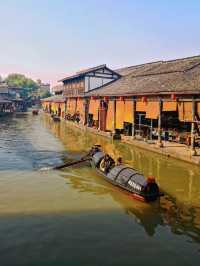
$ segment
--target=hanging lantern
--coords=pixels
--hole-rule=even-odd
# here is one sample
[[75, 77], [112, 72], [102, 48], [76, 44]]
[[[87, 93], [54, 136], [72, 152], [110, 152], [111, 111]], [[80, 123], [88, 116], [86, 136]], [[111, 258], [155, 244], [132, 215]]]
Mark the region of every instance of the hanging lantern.
[[145, 96], [142, 97], [142, 102], [147, 103], [147, 97]]
[[176, 100], [176, 95], [175, 94], [171, 94], [171, 98], [172, 100]]
[[109, 98], [108, 96], [104, 96], [103, 99], [105, 102], [108, 102]]
[[119, 101], [124, 101], [124, 97], [122, 96], [120, 96], [119, 99]]

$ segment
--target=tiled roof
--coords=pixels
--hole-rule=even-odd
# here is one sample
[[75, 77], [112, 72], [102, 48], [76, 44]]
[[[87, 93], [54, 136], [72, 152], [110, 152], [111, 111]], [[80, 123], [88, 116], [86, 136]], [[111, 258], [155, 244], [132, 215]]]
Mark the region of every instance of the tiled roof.
[[59, 82], [68, 80], [76, 78], [81, 77], [89, 73], [100, 69], [105, 68], [118, 75], [121, 75], [116, 71], [112, 70], [105, 65], [107, 64], [102, 64], [104, 65], [100, 65], [95, 67], [89, 68], [76, 72], [74, 75], [68, 76], [60, 80], [59, 81]]
[[55, 95], [50, 97], [42, 99], [41, 100], [41, 101], [48, 102], [61, 102], [59, 103], [65, 102], [66, 98], [64, 96], [60, 95]]
[[149, 69], [158, 65], [163, 62], [161, 61], [157, 61], [159, 62], [154, 62], [150, 63], [137, 65], [126, 67], [121, 68], [114, 70], [122, 76], [125, 76], [131, 74], [129, 73], [135, 74], [133, 73], [138, 73], [138, 74], [142, 72], [143, 74], [143, 72], [148, 70]]
[[142, 65], [119, 70], [118, 71], [125, 73], [121, 78], [116, 81], [112, 82], [97, 89], [93, 90], [86, 94], [87, 96], [94, 95], [136, 95], [143, 94], [168, 93], [172, 92], [183, 93], [196, 93], [200, 94], [200, 56], [192, 57], [168, 61], [163, 61], [157, 62], [150, 64], [150, 63]]

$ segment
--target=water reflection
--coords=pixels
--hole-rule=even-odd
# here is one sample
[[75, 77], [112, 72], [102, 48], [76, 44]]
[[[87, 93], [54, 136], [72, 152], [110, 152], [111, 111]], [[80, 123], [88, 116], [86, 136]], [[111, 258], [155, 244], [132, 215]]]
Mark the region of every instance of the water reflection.
[[[200, 228], [200, 175], [199, 168], [195, 166], [151, 153], [119, 142], [113, 142], [105, 138], [94, 135], [78, 129], [68, 127], [65, 123], [54, 123], [47, 115], [34, 117], [28, 114], [23, 117], [15, 117], [11, 120], [1, 123], [0, 132], [0, 228], [0, 250], [1, 264], [6, 265], [56, 265], [56, 261], [60, 265], [134, 265], [197, 265], [199, 258]], [[146, 175], [155, 175], [159, 184], [166, 194], [160, 201], [152, 204], [147, 204], [133, 200], [126, 194], [105, 181], [92, 169], [87, 165], [76, 166], [60, 171], [36, 171], [41, 167], [55, 164], [74, 158], [78, 158], [88, 150], [95, 143], [100, 143], [104, 149], [115, 157], [122, 156], [124, 161], [138, 169]]]
[[[80, 193], [86, 192], [87, 193], [91, 193], [100, 196], [108, 195], [112, 197], [112, 199], [120, 205], [126, 214], [132, 217], [134, 221], [143, 227], [145, 231], [149, 236], [153, 236], [156, 232], [157, 226], [168, 226], [173, 234], [182, 235], [186, 235], [194, 241], [200, 243], [200, 208], [194, 207], [179, 203], [173, 198], [167, 195], [160, 200], [154, 203], [148, 204], [133, 200], [126, 194], [105, 181], [99, 176], [97, 176], [95, 172], [92, 172], [92, 177], [89, 177], [89, 175], [74, 175], [74, 169], [69, 169], [66, 174], [62, 172], [62, 176], [66, 179], [68, 184], [74, 189], [75, 189]], [[85, 169], [82, 170], [86, 173]], [[75, 172], [78, 173], [77, 169]]]
[[[44, 165], [54, 165], [62, 162], [67, 156], [67, 152], [63, 148], [59, 141], [55, 142], [50, 136], [49, 133], [44, 130], [40, 130], [41, 126], [40, 120], [36, 118], [26, 114], [22, 114], [18, 115], [12, 116], [0, 120], [0, 170], [6, 170], [10, 169], [23, 170], [37, 169]], [[44, 138], [46, 140], [44, 143]]]
[[[154, 235], [156, 231], [156, 226], [169, 226], [171, 231], [175, 234], [181, 234], [186, 235], [196, 242], [199, 242], [200, 234], [200, 176], [199, 167], [176, 160], [168, 158], [124, 144], [120, 142], [116, 142], [85, 132], [81, 132], [79, 129], [71, 128], [64, 123], [56, 124], [51, 122], [47, 116], [44, 120], [45, 125], [57, 136], [62, 140], [67, 150], [71, 152], [80, 152], [84, 153], [92, 144], [97, 143], [101, 144], [105, 150], [115, 157], [122, 156], [123, 160], [127, 163], [138, 169], [147, 175], [155, 175], [161, 188], [165, 191], [166, 195], [157, 205], [153, 204], [147, 206], [142, 203], [134, 202], [130, 201], [123, 193], [114, 191], [116, 189], [108, 184], [103, 182], [100, 177], [95, 178], [95, 183], [91, 181], [96, 175], [94, 172], [87, 175], [82, 174], [78, 177], [65, 176], [69, 180], [72, 187], [80, 192], [95, 193], [99, 195], [109, 194], [116, 202], [122, 206], [126, 214], [132, 215], [135, 220], [142, 225], [148, 235]], [[79, 172], [78, 167], [75, 172]], [[92, 178], [87, 177], [92, 175]]]
[[115, 159], [119, 156], [123, 157], [124, 162], [138, 169], [147, 176], [150, 175], [154, 175], [163, 190], [179, 201], [196, 206], [200, 206], [200, 171], [198, 166], [187, 163], [162, 156], [146, 151], [137, 148], [133, 146], [127, 145], [117, 141], [112, 141], [102, 137], [82, 131], [76, 128], [71, 128], [64, 123], [53, 123], [48, 116], [43, 116], [43, 124], [52, 131], [63, 143], [66, 149], [70, 153], [84, 154], [93, 144], [97, 143], [101, 144], [105, 151], [112, 155]]
[[[92, 173], [92, 177], [89, 177], [89, 175], [85, 175], [79, 176], [73, 174], [74, 170], [69, 171], [65, 174], [64, 172], [62, 175], [66, 180], [69, 185], [74, 189], [75, 189], [80, 193], [84, 192], [94, 194], [98, 196], [110, 196], [116, 203], [120, 205], [124, 213], [132, 217], [134, 221], [143, 227], [145, 231], [149, 236], [153, 236], [156, 231], [156, 227], [159, 225], [163, 225], [163, 219], [160, 212], [160, 202], [158, 201], [154, 203], [150, 204], [145, 204], [145, 203], [134, 200], [127, 194], [103, 180], [101, 176], [97, 176], [95, 172], [90, 169], [90, 176]], [[85, 174], [87, 169], [83, 169]], [[93, 181], [95, 177], [95, 182]]]

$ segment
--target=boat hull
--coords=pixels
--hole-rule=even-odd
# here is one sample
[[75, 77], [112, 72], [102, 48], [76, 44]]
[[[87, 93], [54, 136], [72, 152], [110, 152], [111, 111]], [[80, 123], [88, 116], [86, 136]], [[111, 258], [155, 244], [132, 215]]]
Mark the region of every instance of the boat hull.
[[39, 110], [35, 110], [37, 109], [33, 110], [32, 111], [33, 116], [34, 115], [38, 115], [39, 114]]
[[145, 177], [136, 170], [123, 164], [115, 166], [112, 167], [109, 172], [105, 173], [100, 168], [100, 163], [102, 160], [104, 155], [103, 151], [98, 153], [94, 154], [91, 161], [92, 167], [94, 167], [96, 170], [105, 180], [121, 190], [122, 190], [129, 194], [130, 197], [134, 199], [145, 202], [149, 202], [157, 200], [160, 196], [159, 188], [155, 182], [151, 184], [148, 183]]
[[56, 122], [60, 122], [60, 117], [56, 116], [52, 116], [53, 121]]
[[130, 198], [138, 200], [142, 202], [148, 202], [144, 197], [138, 194], [133, 192], [134, 191], [130, 191], [126, 188], [122, 186], [121, 186], [117, 183], [112, 181], [104, 174], [98, 169], [94, 167], [98, 173], [102, 176], [103, 176], [104, 180], [108, 182], [114, 186], [118, 189], [122, 191], [122, 192], [128, 194], [126, 195], [130, 196]]

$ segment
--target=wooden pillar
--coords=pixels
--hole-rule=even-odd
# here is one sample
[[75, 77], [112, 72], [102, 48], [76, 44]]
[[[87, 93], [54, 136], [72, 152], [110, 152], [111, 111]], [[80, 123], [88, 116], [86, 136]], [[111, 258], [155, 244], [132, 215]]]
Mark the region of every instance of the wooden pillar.
[[161, 125], [162, 127], [161, 122], [162, 108], [162, 101], [163, 100], [159, 99], [159, 108], [158, 123], [158, 145], [159, 147], [163, 147], [162, 138], [162, 134]]
[[112, 139], [121, 139], [121, 135], [116, 133], [116, 99], [114, 99], [113, 102], [113, 126]]
[[192, 99], [192, 115], [191, 130], [191, 155], [194, 156], [196, 155], [195, 144], [195, 131], [194, 133], [195, 129], [195, 109], [196, 105], [195, 107], [196, 101], [195, 103], [194, 99]]
[[137, 100], [133, 99], [133, 114], [132, 129], [132, 138], [135, 138], [135, 133], [136, 135], [135, 128], [135, 123], [136, 109], [136, 101]]
[[139, 136], [142, 136], [141, 132], [141, 128], [142, 118], [143, 114], [139, 114]]
[[116, 127], [116, 99], [114, 99], [113, 102], [113, 133], [115, 133]]
[[68, 98], [66, 98], [65, 105], [65, 118], [68, 112], [67, 108], [68, 102]]
[[64, 103], [65, 104], [64, 111], [64, 119], [66, 117], [67, 105], [67, 98]]
[[151, 119], [150, 132], [150, 139], [152, 142], [152, 138], [153, 136], [152, 137], [153, 125], [153, 119]]
[[77, 111], [77, 104], [78, 98], [76, 96], [75, 101], [75, 114]]
[[107, 107], [107, 102], [103, 101], [102, 101], [100, 105], [99, 112], [99, 130], [104, 131], [106, 131], [106, 123]]
[[89, 99], [85, 98], [84, 99], [84, 114], [85, 112], [84, 121], [84, 125], [87, 125], [88, 123], [88, 119], [89, 105]]

